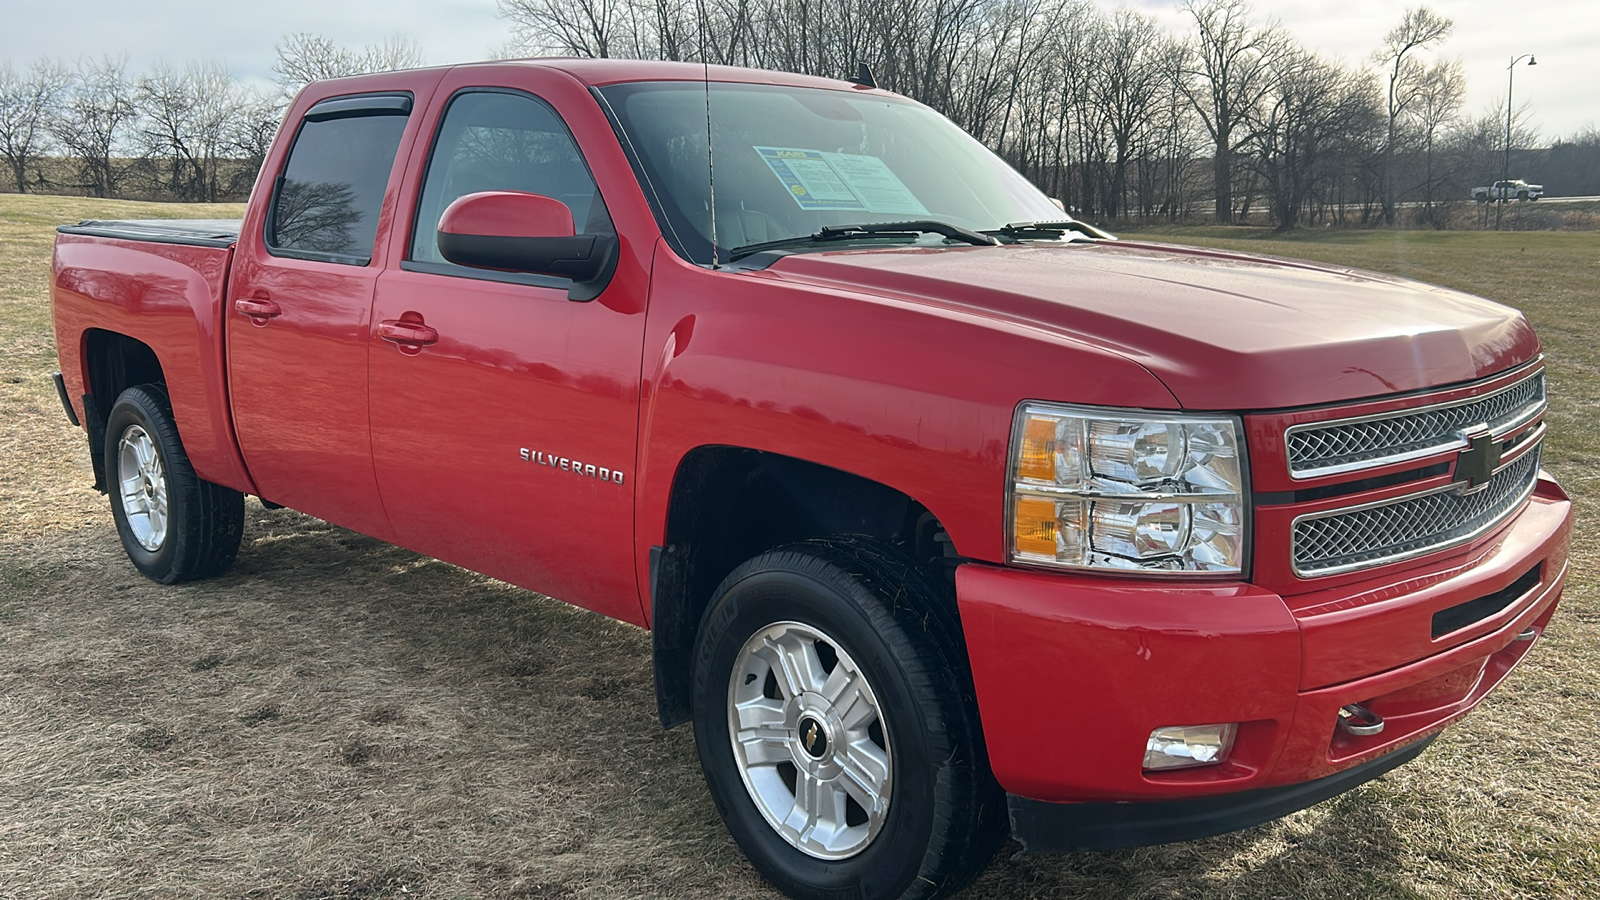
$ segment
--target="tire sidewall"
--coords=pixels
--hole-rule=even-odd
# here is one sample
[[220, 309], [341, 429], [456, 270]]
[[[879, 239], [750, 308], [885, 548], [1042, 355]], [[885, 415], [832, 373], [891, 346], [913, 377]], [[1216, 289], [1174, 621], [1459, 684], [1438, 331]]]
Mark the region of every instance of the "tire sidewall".
[[[170, 438], [171, 424], [150, 393], [138, 387], [125, 390], [110, 411], [107, 422], [105, 460], [110, 473], [112, 513], [121, 541], [131, 561], [146, 576], [158, 581], [166, 581], [174, 570], [179, 551], [178, 545], [186, 523], [188, 509], [181, 492], [186, 486], [176, 466]], [[168, 517], [166, 535], [156, 551], [146, 550], [134, 536], [125, 513], [121, 491], [120, 444], [126, 430], [133, 425], [139, 426], [150, 438], [160, 461], [166, 482]]]
[[[929, 727], [940, 718], [936, 704], [918, 701], [907, 672], [854, 593], [865, 589], [848, 590], [803, 573], [778, 569], [753, 572], [727, 586], [709, 610], [698, 640], [694, 671], [695, 731], [706, 780], [721, 814], [744, 853], [773, 882], [796, 897], [899, 896], [913, 883], [921, 869], [931, 841], [938, 770], [933, 752], [948, 741]], [[861, 668], [877, 697], [890, 748], [893, 771], [888, 819], [870, 844], [857, 855], [843, 860], [819, 860], [792, 846], [774, 830], [752, 800], [737, 768], [728, 728], [728, 677], [746, 640], [766, 627], [785, 620], [810, 625], [836, 641]]]

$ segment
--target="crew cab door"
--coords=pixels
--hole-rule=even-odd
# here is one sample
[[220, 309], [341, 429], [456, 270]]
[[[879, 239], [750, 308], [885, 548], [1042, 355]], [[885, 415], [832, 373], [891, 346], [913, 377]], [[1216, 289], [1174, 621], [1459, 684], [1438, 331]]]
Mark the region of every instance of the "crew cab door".
[[371, 303], [396, 199], [391, 174], [401, 171], [414, 136], [413, 106], [425, 101], [438, 72], [392, 75], [395, 90], [299, 100], [271, 158], [253, 199], [238, 251], [225, 312], [230, 401], [240, 446], [251, 476], [263, 498], [383, 539], [390, 536], [372, 467], [367, 397], [367, 364]]
[[[408, 231], [377, 286], [369, 346], [373, 451], [378, 483], [398, 544], [631, 622], [642, 620], [632, 552], [633, 492], [646, 272], [625, 241], [616, 271], [596, 300], [574, 301], [568, 279], [467, 268], [445, 261], [436, 238], [439, 216], [453, 200], [470, 193], [503, 189], [545, 195], [568, 204], [578, 233], [617, 233], [604, 194], [570, 125], [539, 86], [560, 76], [527, 70], [507, 80], [519, 87], [484, 86], [485, 70], [468, 68], [447, 75], [426, 125], [427, 160], [409, 175]], [[578, 92], [571, 102], [595, 106], [586, 93]]]

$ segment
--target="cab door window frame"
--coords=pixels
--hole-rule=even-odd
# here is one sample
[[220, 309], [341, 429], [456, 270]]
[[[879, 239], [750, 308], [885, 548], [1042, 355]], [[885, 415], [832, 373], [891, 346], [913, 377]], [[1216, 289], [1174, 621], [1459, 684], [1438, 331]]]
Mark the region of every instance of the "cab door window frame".
[[[412, 202], [411, 221], [399, 267], [405, 271], [567, 290], [571, 300], [587, 301], [596, 298], [609, 283], [616, 266], [616, 252], [612, 253], [606, 269], [595, 280], [579, 284], [568, 278], [558, 276], [471, 268], [444, 261], [414, 259], [417, 240], [425, 230], [436, 234], [438, 221], [425, 221], [435, 165], [448, 165], [450, 160], [441, 158], [442, 142], [451, 127], [451, 116], [460, 100], [477, 95], [505, 95], [531, 101], [548, 114], [568, 142], [594, 193], [593, 204], [584, 222], [574, 221], [575, 232], [610, 235], [615, 240], [616, 228], [592, 168], [569, 125], [553, 105], [537, 95], [521, 89], [486, 85], [459, 88], [449, 97], [436, 121]], [[596, 221], [597, 206], [603, 228], [585, 232], [586, 225]]]

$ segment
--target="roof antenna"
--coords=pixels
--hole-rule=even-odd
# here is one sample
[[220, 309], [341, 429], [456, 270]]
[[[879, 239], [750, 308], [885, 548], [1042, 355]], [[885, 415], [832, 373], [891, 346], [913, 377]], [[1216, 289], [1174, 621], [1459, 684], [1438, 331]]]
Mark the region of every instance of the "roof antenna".
[[858, 63], [858, 69], [855, 78], [849, 80], [859, 86], [867, 88], [876, 88], [877, 86], [872, 72], [870, 68], [865, 62]]
[[711, 269], [721, 268], [718, 257], [715, 192], [714, 183], [714, 158], [709, 80], [709, 49], [706, 38], [706, 19], [703, 3], [696, 3], [701, 7], [699, 19], [705, 100], [708, 165], [708, 179], [711, 240]]

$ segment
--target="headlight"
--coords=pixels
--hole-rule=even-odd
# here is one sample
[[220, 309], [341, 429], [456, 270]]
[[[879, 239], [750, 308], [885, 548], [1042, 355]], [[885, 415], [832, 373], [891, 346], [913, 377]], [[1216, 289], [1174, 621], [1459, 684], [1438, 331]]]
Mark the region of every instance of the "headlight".
[[1162, 572], [1241, 573], [1248, 542], [1242, 430], [1238, 419], [1216, 415], [1154, 414], [1029, 402], [1018, 410], [1011, 447], [1010, 550], [1012, 561], [1075, 568]]

